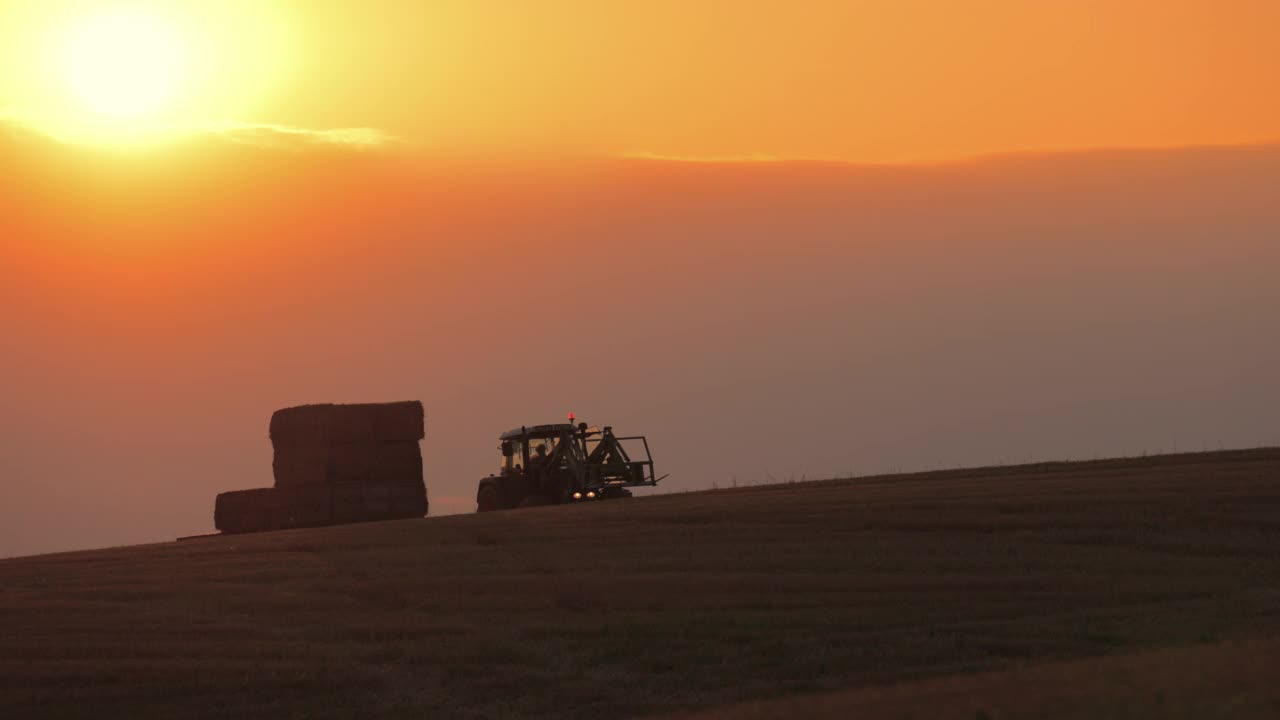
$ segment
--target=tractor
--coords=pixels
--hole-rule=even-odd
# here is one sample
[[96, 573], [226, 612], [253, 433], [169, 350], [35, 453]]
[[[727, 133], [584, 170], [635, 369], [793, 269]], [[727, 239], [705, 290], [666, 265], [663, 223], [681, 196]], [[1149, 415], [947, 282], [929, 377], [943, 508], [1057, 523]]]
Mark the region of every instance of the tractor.
[[[616, 437], [611, 427], [590, 427], [585, 423], [573, 424], [572, 414], [569, 423], [523, 426], [500, 435], [501, 463], [499, 473], [480, 480], [477, 495], [478, 512], [548, 505], [586, 502], [631, 497], [630, 487], [655, 485], [664, 478], [656, 478], [647, 440], [644, 436]], [[644, 459], [633, 459], [623, 445], [624, 440], [631, 443], [633, 448], [643, 447]]]

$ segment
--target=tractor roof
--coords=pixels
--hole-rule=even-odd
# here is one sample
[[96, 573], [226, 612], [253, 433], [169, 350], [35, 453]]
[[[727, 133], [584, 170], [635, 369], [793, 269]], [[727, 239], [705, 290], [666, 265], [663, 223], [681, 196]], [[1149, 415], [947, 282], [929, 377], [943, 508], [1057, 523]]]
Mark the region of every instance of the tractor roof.
[[527, 434], [530, 438], [548, 438], [557, 437], [566, 431], [573, 431], [577, 428], [572, 424], [563, 423], [559, 424], [548, 424], [522, 427], [513, 429], [504, 433], [500, 437], [501, 440], [515, 439]]

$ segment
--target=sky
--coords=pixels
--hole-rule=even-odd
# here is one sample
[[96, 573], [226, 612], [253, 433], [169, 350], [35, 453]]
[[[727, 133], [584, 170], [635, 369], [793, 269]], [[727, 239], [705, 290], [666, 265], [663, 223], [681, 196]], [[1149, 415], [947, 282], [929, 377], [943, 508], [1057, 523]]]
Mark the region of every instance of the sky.
[[0, 6], [0, 96], [15, 114], [43, 115], [55, 127], [77, 112], [63, 101], [59, 68], [85, 19], [116, 7], [170, 28], [167, 37], [181, 46], [182, 97], [162, 114], [177, 124], [248, 121], [312, 129], [371, 127], [434, 152], [476, 154], [648, 154], [689, 158], [774, 157], [876, 162], [935, 161], [1005, 151], [1248, 143], [1276, 140], [1280, 99], [1272, 90], [1280, 65], [1274, 46], [1280, 6], [1270, 0], [842, 0], [731, 2], [727, 0], [619, 2], [572, 0], [315, 1], [5, 0]]
[[649, 436], [665, 491], [902, 470], [1279, 444], [1275, 269], [1280, 251], [1280, 98], [1269, 90], [1280, 64], [1273, 46], [1280, 7], [1270, 2], [1074, 2], [604, 3], [86, 2], [0, 2], [0, 489], [0, 556], [163, 540], [210, 531], [216, 492], [271, 485], [268, 421], [273, 409], [305, 403], [422, 399], [427, 407], [426, 477], [433, 515], [473, 510], [476, 480], [497, 467], [496, 435], [513, 426], [577, 417]]

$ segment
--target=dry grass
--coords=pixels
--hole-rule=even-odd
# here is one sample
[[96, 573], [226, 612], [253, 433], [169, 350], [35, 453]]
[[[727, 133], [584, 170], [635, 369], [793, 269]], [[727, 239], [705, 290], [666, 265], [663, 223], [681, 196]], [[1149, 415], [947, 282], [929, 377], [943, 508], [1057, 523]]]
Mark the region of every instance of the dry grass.
[[1192, 647], [1280, 633], [1280, 450], [1125, 461], [965, 471], [718, 491], [581, 506], [316, 529], [0, 561], [0, 708], [4, 717], [589, 717], [639, 716], [1166, 647]]
[[1147, 651], [1099, 659], [1053, 662], [1008, 671], [962, 675], [788, 699], [742, 704], [698, 712], [665, 716], [663, 720], [772, 720], [776, 718], [804, 718], [812, 720], [882, 720], [977, 720], [1001, 718], [1036, 718], [1042, 720], [1081, 718], [1192, 720], [1227, 718], [1238, 720], [1272, 720], [1280, 716], [1280, 641], [1271, 640]]

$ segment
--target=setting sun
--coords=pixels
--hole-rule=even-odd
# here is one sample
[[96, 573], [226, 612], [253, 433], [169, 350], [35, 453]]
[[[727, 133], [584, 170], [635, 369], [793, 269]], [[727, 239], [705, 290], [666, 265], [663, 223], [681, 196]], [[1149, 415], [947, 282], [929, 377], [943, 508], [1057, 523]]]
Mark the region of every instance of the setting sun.
[[90, 112], [116, 119], [140, 118], [162, 109], [180, 93], [189, 60], [187, 49], [180, 30], [161, 18], [139, 13], [109, 12], [85, 18], [71, 28], [60, 52], [59, 70], [69, 92]]
[[9, 4], [0, 0], [0, 115], [68, 142], [107, 145], [147, 143], [237, 123], [252, 122], [278, 86], [295, 46], [296, 24], [288, 22], [280, 5], [244, 0], [226, 0], [216, 3], [163, 0], [118, 0], [110, 2], [83, 0], [47, 0]]

